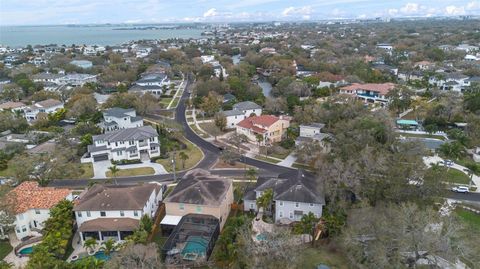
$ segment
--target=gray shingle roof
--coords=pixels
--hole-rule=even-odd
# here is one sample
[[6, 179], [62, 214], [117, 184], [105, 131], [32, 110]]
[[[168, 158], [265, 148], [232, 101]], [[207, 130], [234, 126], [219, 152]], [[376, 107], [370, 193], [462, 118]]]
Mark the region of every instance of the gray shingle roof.
[[92, 187], [78, 199], [74, 207], [74, 211], [92, 211], [125, 210], [142, 210], [154, 189], [158, 195], [158, 193], [161, 189], [161, 185], [150, 183], [146, 184], [133, 186], [106, 186], [98, 184]]
[[159, 136], [156, 130], [150, 126], [143, 126], [141, 127], [131, 128], [118, 130], [103, 134], [93, 136], [93, 141], [104, 140], [104, 141], [113, 142], [122, 141], [135, 140], [146, 139]]
[[231, 180], [212, 175], [208, 171], [201, 169], [194, 169], [187, 173], [180, 181], [165, 201], [166, 202], [206, 205], [216, 206], [220, 206], [232, 186]]
[[249, 101], [244, 101], [246, 102], [241, 102], [233, 105], [233, 109], [236, 110], [244, 110], [257, 109], [261, 109], [261, 106], [253, 102]]
[[228, 111], [223, 111], [222, 114], [227, 117], [230, 116], [236, 116], [243, 115], [245, 114], [241, 111], [239, 110], [226, 110]]
[[134, 112], [136, 110], [132, 109], [125, 109], [117, 107], [113, 107], [115, 108], [111, 108], [104, 111], [103, 114], [104, 116], [108, 116], [120, 118], [127, 116], [126, 113]]

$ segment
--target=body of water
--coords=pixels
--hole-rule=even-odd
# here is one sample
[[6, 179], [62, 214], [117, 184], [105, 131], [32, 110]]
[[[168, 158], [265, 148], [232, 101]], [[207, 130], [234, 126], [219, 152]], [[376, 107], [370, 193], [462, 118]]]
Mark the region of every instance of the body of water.
[[50, 44], [65, 45], [69, 46], [73, 44], [79, 45], [83, 44], [92, 45], [118, 45], [132, 40], [153, 39], [186, 38], [200, 38], [203, 30], [199, 29], [161, 29], [139, 30], [132, 29], [114, 30], [122, 27], [118, 26], [0, 26], [0, 44], [5, 46], [18, 47], [22, 47], [28, 45], [45, 45]]
[[271, 83], [270, 83], [264, 79], [260, 79], [257, 83], [262, 89], [262, 91], [265, 97], [269, 97], [272, 89], [272, 87]]

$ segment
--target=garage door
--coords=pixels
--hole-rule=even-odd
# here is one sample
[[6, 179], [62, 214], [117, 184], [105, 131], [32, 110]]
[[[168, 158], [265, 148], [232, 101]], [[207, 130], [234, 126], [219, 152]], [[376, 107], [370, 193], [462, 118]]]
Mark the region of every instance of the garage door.
[[104, 161], [108, 160], [108, 154], [101, 154], [103, 155], [99, 155], [93, 156], [93, 161], [95, 162]]

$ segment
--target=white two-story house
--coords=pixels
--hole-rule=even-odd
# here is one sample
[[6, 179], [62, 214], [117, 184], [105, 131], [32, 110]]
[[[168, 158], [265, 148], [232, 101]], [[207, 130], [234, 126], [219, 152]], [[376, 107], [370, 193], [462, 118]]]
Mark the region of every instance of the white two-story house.
[[233, 109], [232, 110], [224, 111], [222, 113], [224, 117], [225, 115], [226, 121], [226, 127], [229, 128], [235, 128], [238, 123], [243, 120], [252, 115], [259, 116], [262, 114], [262, 107], [259, 105], [253, 102], [249, 101], [244, 101], [246, 102], [240, 102], [236, 104], [233, 105]]
[[299, 172], [299, 176], [292, 178], [268, 178], [259, 178], [255, 187], [246, 191], [244, 198], [244, 211], [258, 211], [256, 200], [264, 194], [264, 192], [270, 189], [273, 191], [273, 207], [275, 212], [272, 212], [276, 223], [289, 223], [295, 221], [300, 221], [303, 215], [306, 215], [311, 212], [319, 219], [322, 215], [322, 210], [325, 203], [324, 196], [320, 194], [312, 180], [305, 177]]
[[39, 187], [38, 182], [30, 181], [23, 182], [8, 193], [6, 199], [2, 203], [7, 203], [15, 213], [14, 229], [16, 237], [20, 240], [28, 236], [40, 236], [40, 232], [44, 227], [44, 223], [50, 216], [50, 209], [64, 199], [71, 200], [73, 199], [71, 190], [67, 189], [59, 189], [51, 187]]
[[27, 121], [33, 121], [37, 119], [39, 113], [44, 113], [48, 114], [53, 113], [65, 107], [64, 106], [64, 105], [61, 101], [53, 99], [46, 99], [48, 100], [41, 101], [33, 104], [24, 108], [24, 114]]
[[158, 134], [156, 130], [150, 126], [143, 126], [134, 128], [122, 129], [99, 135], [93, 136], [93, 145], [88, 145], [88, 151], [81, 159], [81, 163], [95, 162], [107, 160], [119, 161], [126, 160], [142, 160], [160, 156], [160, 146], [158, 138]]
[[105, 110], [103, 113], [103, 120], [100, 124], [101, 129], [105, 132], [109, 132], [121, 129], [133, 128], [138, 127], [143, 127], [143, 117], [136, 117], [136, 111], [133, 109], [126, 109], [115, 107]]
[[107, 186], [99, 184], [93, 186], [79, 195], [79, 197], [76, 201], [73, 209], [78, 227], [82, 243], [89, 238], [94, 238], [99, 242], [105, 241], [111, 239], [117, 241], [121, 241], [134, 232], [139, 226], [141, 217], [145, 215], [153, 219], [156, 215], [159, 206], [162, 200], [162, 184], [155, 182], [139, 185]]

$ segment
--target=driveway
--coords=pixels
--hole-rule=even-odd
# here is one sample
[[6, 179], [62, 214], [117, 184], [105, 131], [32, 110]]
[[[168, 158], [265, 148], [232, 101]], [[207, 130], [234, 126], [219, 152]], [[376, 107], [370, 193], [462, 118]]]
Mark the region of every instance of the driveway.
[[[159, 175], [168, 174], [168, 173], [163, 166], [163, 165], [157, 163], [153, 163], [149, 160], [144, 162], [136, 164], [121, 165], [117, 165], [117, 168], [121, 170], [123, 169], [140, 168], [145, 167], [149, 167], [153, 168], [155, 172], [154, 175]], [[102, 161], [98, 162], [94, 162], [93, 165], [94, 175], [93, 179], [103, 179], [107, 178], [106, 173], [112, 165], [110, 161]]]
[[283, 160], [280, 162], [276, 164], [279, 165], [287, 167], [292, 167], [293, 164], [296, 160], [297, 159], [294, 153], [292, 152]]

